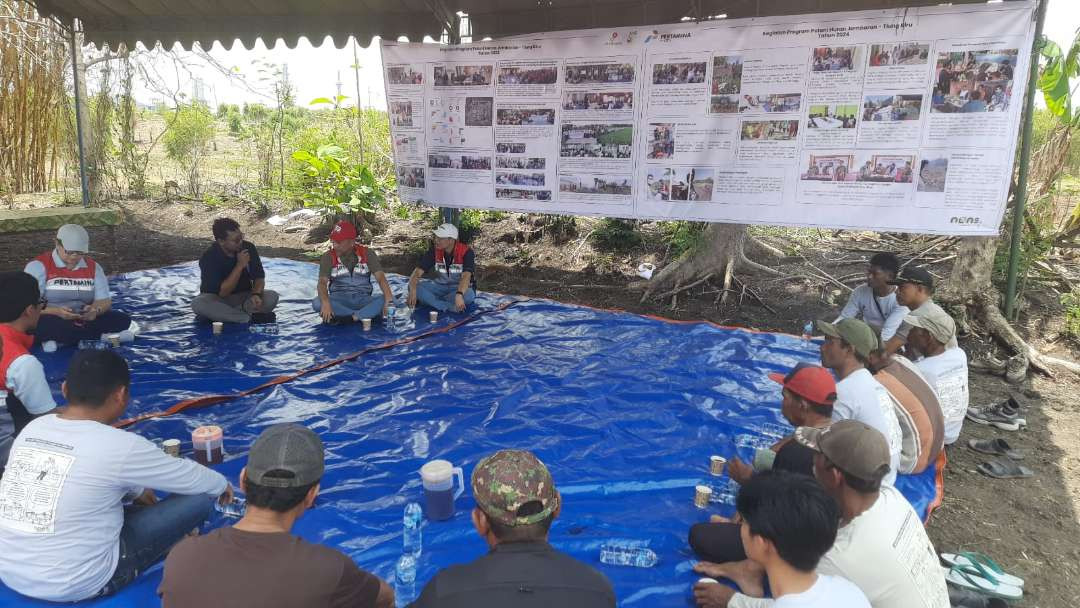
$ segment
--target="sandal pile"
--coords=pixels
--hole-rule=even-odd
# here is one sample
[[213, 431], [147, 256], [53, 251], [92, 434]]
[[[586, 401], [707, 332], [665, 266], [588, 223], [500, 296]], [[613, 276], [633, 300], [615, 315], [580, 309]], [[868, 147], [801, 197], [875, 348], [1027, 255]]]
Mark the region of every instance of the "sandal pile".
[[946, 575], [947, 582], [960, 588], [975, 591], [988, 597], [1014, 601], [1022, 598], [1024, 582], [1022, 578], [1007, 573], [993, 560], [984, 554], [972, 552], [942, 553], [940, 558], [949, 568]]

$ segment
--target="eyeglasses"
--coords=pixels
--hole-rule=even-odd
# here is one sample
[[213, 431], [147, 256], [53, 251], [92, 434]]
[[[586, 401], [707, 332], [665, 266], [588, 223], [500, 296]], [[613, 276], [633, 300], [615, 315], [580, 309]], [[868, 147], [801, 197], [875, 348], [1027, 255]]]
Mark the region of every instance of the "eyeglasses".
[[47, 298], [43, 297], [41, 297], [38, 302], [39, 308], [43, 309], [47, 308], [48, 304], [48, 302]]

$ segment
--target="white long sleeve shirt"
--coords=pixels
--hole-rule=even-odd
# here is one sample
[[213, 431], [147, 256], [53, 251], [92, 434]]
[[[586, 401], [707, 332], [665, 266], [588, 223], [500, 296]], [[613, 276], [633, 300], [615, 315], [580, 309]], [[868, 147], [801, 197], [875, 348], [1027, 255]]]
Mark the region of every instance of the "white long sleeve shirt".
[[0, 482], [0, 580], [14, 590], [31, 597], [60, 602], [83, 600], [97, 594], [114, 575], [119, 555], [119, 535], [124, 522], [123, 504], [149, 488], [184, 495], [219, 495], [228, 487], [225, 477], [190, 460], [171, 457], [144, 437], [92, 421], [64, 420], [53, 413], [31, 421], [14, 442], [5, 474]]

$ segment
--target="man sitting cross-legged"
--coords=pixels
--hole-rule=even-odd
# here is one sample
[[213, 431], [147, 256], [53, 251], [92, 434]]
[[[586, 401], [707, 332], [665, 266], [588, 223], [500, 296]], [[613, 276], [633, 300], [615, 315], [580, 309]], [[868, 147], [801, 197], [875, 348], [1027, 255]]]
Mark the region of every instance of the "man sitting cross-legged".
[[[53, 413], [32, 420], [15, 440], [0, 489], [0, 577], [8, 587], [30, 597], [57, 602], [80, 601], [113, 593], [133, 580], [208, 516], [214, 496], [225, 502], [232, 501], [232, 488], [223, 476], [188, 459], [171, 457], [146, 438], [110, 426], [124, 414], [129, 398], [130, 373], [126, 362], [113, 351], [87, 350], [74, 354], [62, 389], [69, 405]], [[150, 487], [171, 493], [169, 497], [159, 502]]]
[[[821, 558], [834, 545], [841, 514], [836, 503], [812, 477], [770, 470], [755, 476], [740, 488], [736, 501], [740, 533], [749, 559], [764, 571], [777, 608], [871, 608], [865, 596], [852, 582], [838, 576], [814, 572]], [[726, 587], [715, 583], [699, 582], [695, 587], [695, 597], [701, 606], [723, 605], [723, 597], [734, 594]]]
[[[836, 398], [836, 384], [829, 370], [801, 362], [786, 375], [771, 372], [768, 377], [783, 386], [781, 413], [793, 426], [822, 428], [830, 424], [833, 404]], [[813, 451], [787, 436], [770, 448], [758, 449], [752, 466], [734, 457], [728, 464], [729, 478], [744, 485], [758, 472], [766, 470], [780, 470], [813, 478]], [[710, 522], [693, 524], [689, 534], [689, 543], [697, 556], [707, 561], [718, 562], [738, 561], [746, 559], [738, 525], [720, 516], [714, 516]]]
[[[311, 304], [314, 311], [319, 313], [323, 321], [329, 324], [356, 322], [386, 314], [387, 308], [393, 301], [393, 295], [376, 251], [356, 242], [358, 234], [354, 225], [350, 222], [343, 220], [336, 223], [330, 235], [331, 249], [320, 258], [317, 294]], [[372, 277], [378, 282], [382, 293], [377, 295], [373, 293]]]
[[[857, 420], [843, 420], [823, 429], [798, 428], [795, 434], [796, 440], [816, 451], [814, 467], [815, 478], [840, 507], [842, 518], [835, 543], [822, 559], [816, 571], [820, 574], [839, 575], [851, 581], [863, 592], [874, 608], [950, 608], [944, 574], [935, 551], [915, 510], [896, 489], [881, 484], [889, 468], [890, 456], [887, 443], [880, 432]], [[694, 570], [714, 578], [726, 577], [738, 584], [743, 593], [735, 593], [725, 585], [713, 585], [699, 594], [699, 604], [707, 607], [762, 608], [772, 606], [775, 600], [763, 599], [763, 568], [751, 560], [722, 564], [700, 562]]]
[[561, 498], [545, 465], [530, 452], [518, 450], [502, 450], [484, 459], [474, 467], [471, 483], [477, 506], [472, 513], [473, 526], [491, 549], [488, 554], [470, 563], [453, 566], [441, 571], [428, 582], [413, 608], [466, 608], [487, 607], [540, 608], [615, 608], [615, 596], [609, 581], [596, 570], [552, 548], [547, 541], [549, 527], [561, 509]]
[[358, 568], [349, 557], [335, 549], [307, 542], [291, 534], [295, 521], [314, 505], [324, 470], [324, 448], [317, 435], [305, 427], [295, 424], [278, 424], [262, 432], [251, 447], [246, 468], [241, 471], [240, 479], [247, 498], [246, 514], [234, 526], [222, 528], [200, 537], [190, 538], [178, 545], [166, 560], [163, 579], [158, 591], [165, 608], [222, 606], [232, 608], [294, 607], [299, 608], [392, 608], [394, 593], [384, 581]]

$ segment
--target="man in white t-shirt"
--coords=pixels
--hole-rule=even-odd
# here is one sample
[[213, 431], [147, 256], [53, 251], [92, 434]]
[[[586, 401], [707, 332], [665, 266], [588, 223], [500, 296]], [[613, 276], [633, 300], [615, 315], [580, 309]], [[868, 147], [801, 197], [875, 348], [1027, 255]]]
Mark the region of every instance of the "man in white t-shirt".
[[[834, 544], [841, 515], [838, 506], [817, 481], [807, 476], [775, 471], [768, 471], [758, 474], [741, 486], [736, 501], [741, 539], [749, 560], [764, 569], [777, 608], [871, 608], [864, 594], [851, 582], [841, 577], [816, 573], [815, 569], [823, 556]], [[703, 606], [721, 605], [735, 592], [724, 585], [700, 582], [694, 586], [695, 599]]]
[[903, 442], [902, 430], [896, 415], [896, 409], [900, 407], [885, 387], [878, 382], [867, 368], [869, 354], [878, 348], [878, 340], [872, 329], [861, 320], [845, 319], [835, 324], [819, 321], [817, 327], [826, 337], [820, 349], [822, 365], [832, 370], [838, 379], [836, 386], [837, 396], [833, 406], [833, 421], [852, 419], [861, 421], [876, 429], [886, 437], [890, 454], [890, 469], [882, 482], [890, 487], [894, 483], [899, 466]]
[[897, 288], [887, 282], [896, 278], [900, 265], [898, 258], [890, 253], [877, 253], [870, 259], [867, 271], [867, 282], [853, 291], [835, 323], [847, 318], [861, 319], [877, 333], [882, 341], [887, 341], [895, 334], [904, 318], [909, 312], [907, 308], [898, 304], [895, 292]]
[[[14, 442], [6, 471], [0, 485], [0, 580], [11, 589], [34, 598], [57, 602], [72, 602], [108, 595], [129, 583], [208, 517], [214, 496], [225, 502], [232, 501], [232, 488], [223, 476], [190, 460], [171, 457], [145, 438], [110, 426], [125, 412], [129, 396], [130, 373], [126, 362], [113, 351], [86, 350], [74, 354], [62, 389], [69, 405], [30, 422]], [[150, 487], [170, 492], [171, 496], [159, 502]]]
[[907, 342], [923, 355], [914, 363], [934, 389], [941, 405], [944, 418], [944, 445], [950, 445], [956, 441], [960, 433], [969, 403], [968, 367], [966, 353], [959, 347], [946, 348], [946, 344], [955, 337], [955, 323], [949, 315], [940, 309], [920, 316], [910, 315], [904, 321], [911, 326]]
[[[897, 286], [896, 296], [898, 304], [909, 308], [909, 316], [922, 316], [930, 314], [942, 313], [946, 314], [943, 309], [932, 300], [932, 296], [934, 289], [934, 281], [932, 275], [924, 268], [909, 266], [901, 270], [897, 277], [888, 283]], [[887, 354], [894, 354], [907, 344], [909, 358], [915, 359], [919, 353], [913, 346], [907, 343], [908, 333], [912, 326], [906, 320], [900, 326], [893, 337], [885, 341], [884, 348]], [[954, 348], [958, 345], [955, 335], [946, 344], [946, 348]]]
[[[840, 507], [842, 518], [835, 542], [818, 565], [817, 574], [841, 576], [851, 581], [863, 592], [873, 608], [950, 608], [944, 573], [936, 553], [917, 514], [905, 498], [896, 489], [880, 484], [889, 467], [888, 445], [879, 432], [858, 421], [838, 421], [826, 429], [800, 427], [795, 434], [795, 440], [816, 451], [814, 469], [815, 478]], [[750, 560], [726, 564], [698, 563], [696, 571], [715, 578], [725, 577], [734, 581], [743, 592], [732, 594], [731, 599], [698, 605], [734, 608], [765, 608], [783, 604], [763, 598], [762, 568]]]

